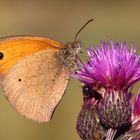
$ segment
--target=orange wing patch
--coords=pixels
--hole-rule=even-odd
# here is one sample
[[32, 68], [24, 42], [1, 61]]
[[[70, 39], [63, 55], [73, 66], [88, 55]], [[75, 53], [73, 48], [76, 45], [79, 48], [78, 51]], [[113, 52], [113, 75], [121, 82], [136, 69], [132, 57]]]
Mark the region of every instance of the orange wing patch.
[[64, 45], [56, 41], [46, 38], [41, 37], [23, 36], [17, 36], [13, 37], [8, 37], [0, 40], [0, 52], [3, 53], [3, 57], [0, 61], [0, 72], [1, 74], [5, 74], [15, 63], [24, 57], [28, 55], [30, 55], [36, 52], [38, 52], [45, 49], [57, 49], [64, 48]]

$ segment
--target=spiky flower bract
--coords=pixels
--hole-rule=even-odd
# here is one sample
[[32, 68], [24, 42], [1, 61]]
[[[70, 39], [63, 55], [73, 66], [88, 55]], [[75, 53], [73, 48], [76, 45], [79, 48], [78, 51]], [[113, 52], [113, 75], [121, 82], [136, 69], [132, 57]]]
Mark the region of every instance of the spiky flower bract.
[[[140, 106], [139, 108], [140, 102], [140, 95], [135, 100], [134, 106], [133, 108], [132, 98], [133, 94], [130, 90], [135, 83], [140, 80], [140, 56], [136, 54], [136, 50], [133, 45], [127, 48], [126, 42], [116, 43], [112, 41], [106, 43], [101, 41], [100, 45], [96, 47], [91, 47], [87, 49], [87, 53], [89, 57], [89, 61], [82, 63], [81, 69], [76, 72], [75, 77], [81, 82], [84, 87], [88, 87], [88, 91], [89, 95], [86, 101], [93, 99], [97, 100], [96, 107], [96, 111], [93, 112], [97, 114], [99, 120], [98, 125], [109, 131], [106, 135], [106, 140], [111, 140], [118, 135], [118, 138], [121, 134], [121, 129], [128, 128], [123, 131], [123, 135], [126, 132], [130, 132], [139, 124], [140, 120]], [[96, 99], [97, 95], [101, 97], [100, 99]], [[86, 96], [84, 93], [84, 98]], [[137, 128], [138, 134], [138, 126]], [[85, 105], [85, 100], [84, 103]]]

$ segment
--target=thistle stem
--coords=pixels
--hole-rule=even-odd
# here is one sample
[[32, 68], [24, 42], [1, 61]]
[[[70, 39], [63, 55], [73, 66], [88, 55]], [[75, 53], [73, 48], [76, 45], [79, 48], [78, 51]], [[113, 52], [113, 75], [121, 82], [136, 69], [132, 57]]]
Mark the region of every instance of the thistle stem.
[[107, 136], [105, 140], [113, 140], [114, 137], [117, 131], [117, 130], [110, 128], [107, 132]]

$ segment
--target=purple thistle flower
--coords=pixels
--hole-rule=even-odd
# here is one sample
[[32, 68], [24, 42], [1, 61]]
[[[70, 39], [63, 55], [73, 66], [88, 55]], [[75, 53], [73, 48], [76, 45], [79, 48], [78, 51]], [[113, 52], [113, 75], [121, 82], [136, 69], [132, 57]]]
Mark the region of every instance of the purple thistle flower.
[[85, 101], [79, 114], [77, 119], [77, 123], [76, 126], [77, 132], [81, 138], [83, 140], [96, 140], [105, 138], [105, 133], [103, 128], [100, 124], [100, 123], [97, 113], [95, 113], [97, 109], [97, 99], [96, 101], [93, 97], [93, 99], [90, 99]]
[[139, 92], [137, 96], [135, 97], [134, 104], [134, 112], [133, 110], [134, 117], [135, 119], [139, 118], [140, 120], [140, 89]]
[[137, 130], [138, 128], [140, 133], [140, 89], [139, 91], [136, 97], [135, 97], [133, 110], [132, 119], [132, 125], [137, 125]]
[[134, 49], [133, 45], [131, 46], [130, 51], [128, 49], [125, 42], [118, 43], [114, 44], [113, 41], [108, 42], [110, 43], [101, 42], [99, 46], [95, 48], [91, 47], [87, 49], [87, 52], [89, 57], [89, 61], [86, 63], [84, 63], [82, 69], [79, 71], [77, 71], [76, 77], [83, 83], [86, 85], [88, 84], [95, 86], [100, 85], [104, 87], [118, 89], [126, 89], [130, 87], [133, 84], [140, 79], [140, 56], [135, 55], [136, 50]]
[[[76, 72], [75, 77], [84, 85], [83, 90], [83, 94], [84, 102], [81, 111], [77, 120], [77, 130], [79, 134], [83, 140], [87, 140], [88, 138], [84, 138], [85, 134], [89, 136], [90, 131], [90, 137], [93, 130], [93, 135], [95, 134], [96, 124], [100, 129], [97, 130], [99, 135], [103, 134], [103, 140], [106, 136], [106, 140], [111, 140], [115, 139], [120, 140], [132, 138], [132, 140], [135, 138], [140, 138], [140, 92], [136, 98], [135, 97], [134, 108], [132, 105], [132, 97], [133, 93], [130, 92], [129, 89], [131, 87], [140, 79], [140, 56], [135, 54], [136, 50], [134, 48], [132, 44], [129, 50], [125, 42], [117, 43], [113, 43], [113, 41], [108, 42], [110, 43], [102, 42], [101, 41], [100, 45], [95, 48], [91, 47], [87, 49], [87, 51], [89, 58], [88, 62], [83, 62], [81, 69]], [[92, 115], [87, 119], [86, 115], [90, 110]], [[84, 128], [84, 122], [88, 122], [88, 125], [93, 126], [87, 128], [86, 124]], [[92, 104], [93, 98], [97, 105]], [[98, 122], [94, 121], [96, 116], [98, 118]], [[86, 107], [88, 102], [88, 108]], [[82, 131], [80, 130], [82, 125]], [[92, 107], [92, 110], [89, 109]], [[92, 122], [92, 124], [89, 123]]]
[[132, 123], [131, 121], [131, 126], [128, 131], [127, 130], [125, 134], [120, 136], [118, 139], [119, 140], [140, 140], [140, 89], [139, 91], [136, 97], [135, 97], [133, 110], [132, 119], [131, 117]]

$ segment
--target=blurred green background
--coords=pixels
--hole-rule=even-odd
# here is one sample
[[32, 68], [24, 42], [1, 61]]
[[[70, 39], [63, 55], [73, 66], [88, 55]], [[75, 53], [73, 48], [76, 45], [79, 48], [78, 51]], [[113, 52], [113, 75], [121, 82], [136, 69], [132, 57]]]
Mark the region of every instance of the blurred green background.
[[[54, 0], [0, 0], [0, 35], [1, 37], [13, 35], [33, 35], [46, 36], [53, 39], [64, 43], [69, 41], [73, 41], [74, 37], [76, 33], [83, 24], [89, 19], [94, 18], [95, 22], [90, 23], [80, 34], [78, 37], [83, 43], [83, 53], [80, 57], [85, 57], [85, 48], [92, 44], [96, 45], [102, 40], [111, 40], [118, 41], [125, 40], [129, 43], [133, 42], [140, 51], [140, 1], [118, 0], [117, 1], [111, 0], [70, 0]], [[17, 113], [9, 104], [2, 94], [0, 94], [0, 100], [1, 98], [0, 107], [1, 112], [0, 117], [0, 140], [81, 140], [77, 134], [75, 129], [76, 119], [81, 107], [82, 103], [82, 97], [80, 84], [77, 80], [72, 79], [69, 84], [66, 93], [58, 107], [51, 122], [47, 123], [37, 123], [30, 120], [26, 119]]]

